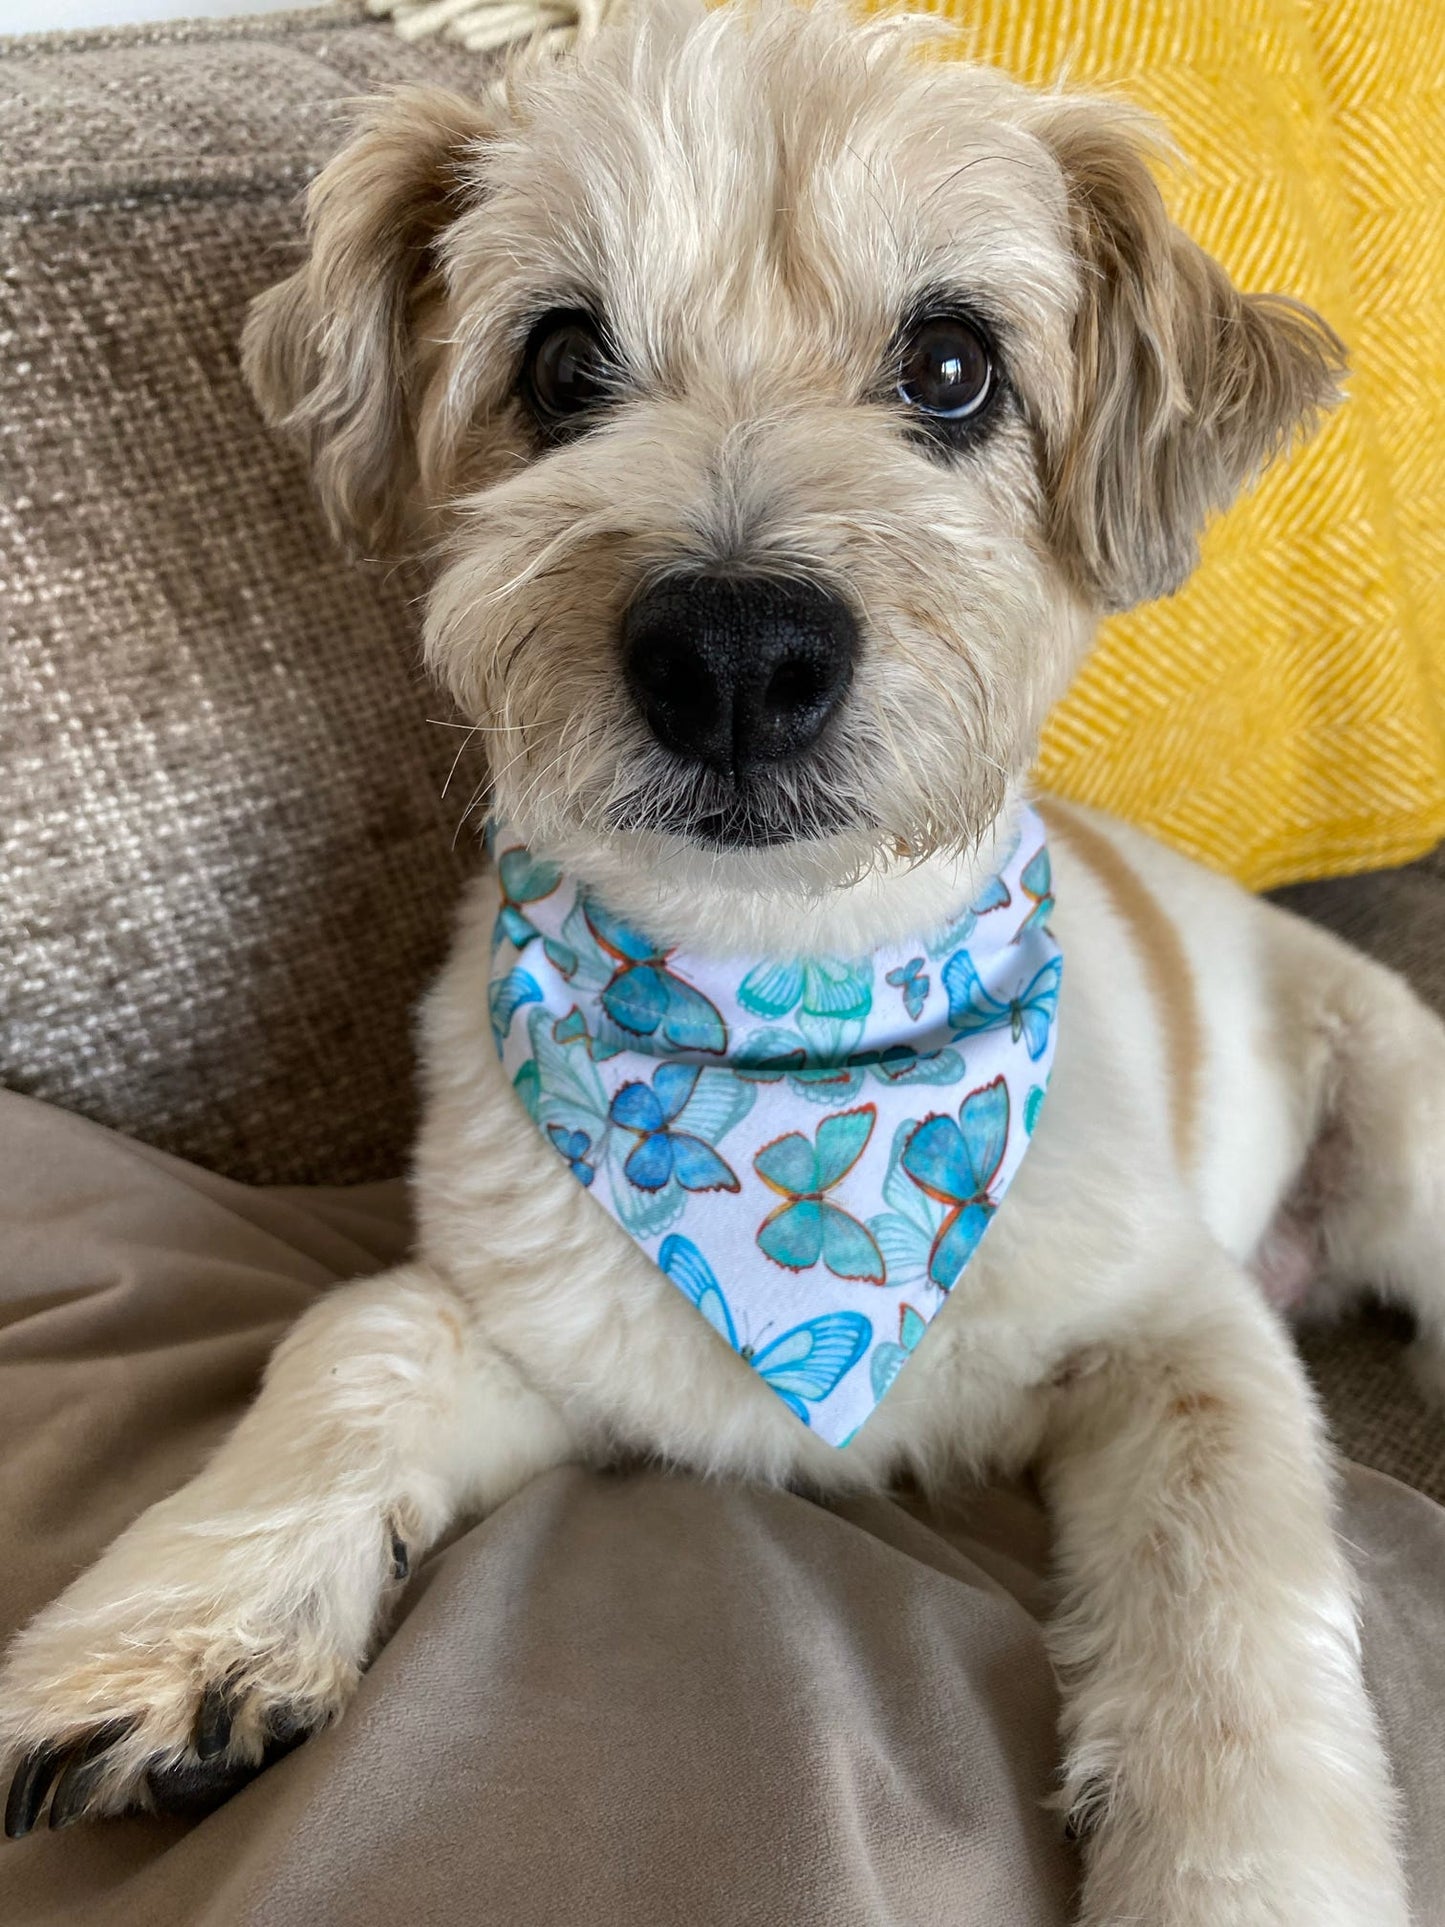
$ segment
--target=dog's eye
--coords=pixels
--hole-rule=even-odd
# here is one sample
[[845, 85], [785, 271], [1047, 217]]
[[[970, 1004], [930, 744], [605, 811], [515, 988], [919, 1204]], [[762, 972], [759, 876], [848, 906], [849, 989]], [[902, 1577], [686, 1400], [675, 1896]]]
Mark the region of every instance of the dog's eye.
[[593, 317], [581, 310], [556, 310], [544, 316], [533, 329], [525, 351], [523, 374], [527, 396], [543, 425], [557, 430], [605, 402], [616, 389], [616, 372]]
[[955, 315], [928, 316], [912, 328], [901, 349], [897, 388], [899, 396], [908, 405], [936, 421], [960, 423], [977, 414], [989, 400], [995, 384], [994, 363], [986, 340], [971, 323]]

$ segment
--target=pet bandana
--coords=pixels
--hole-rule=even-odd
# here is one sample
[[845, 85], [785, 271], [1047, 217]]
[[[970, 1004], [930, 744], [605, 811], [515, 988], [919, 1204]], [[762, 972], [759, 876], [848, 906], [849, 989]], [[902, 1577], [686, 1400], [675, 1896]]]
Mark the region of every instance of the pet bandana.
[[888, 1389], [964, 1272], [1023, 1158], [1047, 1089], [1063, 960], [1047, 924], [1053, 907], [1049, 858], [1038, 816], [1025, 808], [1013, 852], [970, 907], [933, 936], [864, 957], [714, 959], [662, 948], [615, 916], [502, 827], [491, 833], [502, 893], [490, 983], [490, 1015], [502, 1064], [550, 1150], [796, 1415], [832, 1444], [846, 1444]]

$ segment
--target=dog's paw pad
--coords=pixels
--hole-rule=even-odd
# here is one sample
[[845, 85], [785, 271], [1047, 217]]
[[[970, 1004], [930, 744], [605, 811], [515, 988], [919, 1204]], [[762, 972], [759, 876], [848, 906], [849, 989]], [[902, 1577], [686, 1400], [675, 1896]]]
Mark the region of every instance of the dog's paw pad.
[[266, 1717], [259, 1757], [241, 1757], [223, 1745], [210, 1755], [197, 1757], [152, 1764], [145, 1773], [145, 1786], [156, 1811], [195, 1819], [210, 1813], [308, 1737], [312, 1727], [284, 1709], [277, 1709]]

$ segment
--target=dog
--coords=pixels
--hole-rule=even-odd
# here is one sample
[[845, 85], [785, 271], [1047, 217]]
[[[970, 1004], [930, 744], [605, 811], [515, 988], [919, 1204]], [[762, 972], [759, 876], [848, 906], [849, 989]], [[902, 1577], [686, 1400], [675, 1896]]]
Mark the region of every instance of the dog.
[[[1362, 1674], [1352, 1579], [1331, 1525], [1331, 1453], [1280, 1309], [1368, 1282], [1414, 1311], [1423, 1379], [1445, 1385], [1445, 1031], [1391, 972], [1113, 820], [1026, 793], [1039, 732], [1106, 614], [1173, 591], [1191, 573], [1202, 524], [1339, 399], [1344, 356], [1326, 323], [1289, 298], [1244, 294], [1167, 216], [1151, 171], [1153, 124], [1115, 100], [1028, 89], [989, 69], [926, 57], [928, 27], [771, 0], [753, 10], [660, 0], [560, 64], [515, 74], [493, 100], [415, 88], [373, 105], [310, 192], [307, 261], [253, 306], [244, 366], [267, 417], [304, 445], [335, 529], [368, 551], [427, 559], [427, 660], [488, 743], [498, 861], [475, 882], [423, 1020], [425, 1117], [414, 1168], [420, 1239], [411, 1263], [329, 1295], [281, 1343], [253, 1409], [189, 1485], [145, 1514], [14, 1643], [0, 1685], [11, 1833], [148, 1804], [226, 1793], [285, 1745], [344, 1711], [402, 1581], [440, 1535], [560, 1463], [642, 1452], [708, 1476], [787, 1483], [820, 1496], [1035, 1470], [1053, 1519], [1060, 1604], [1049, 1635], [1064, 1697], [1060, 1804], [1082, 1842], [1081, 1920], [1185, 1927], [1388, 1927], [1408, 1920], [1391, 1778]], [[879, 1291], [876, 1234], [831, 1186], [886, 1104], [915, 1106], [883, 1185], [916, 1190], [935, 1318], [851, 1436], [822, 1436], [820, 1415]], [[812, 1012], [834, 1052], [718, 1065], [721, 1005], [677, 960], [693, 957], [787, 1005], [775, 965], [897, 957], [894, 1014], [953, 971], [942, 1050], [863, 1052], [822, 965]], [[735, 1272], [674, 1232], [669, 1257], [621, 1213], [632, 1191], [718, 1212], [757, 1176], [776, 1208]], [[787, 1371], [728, 1307], [753, 1275], [835, 1287], [848, 1305], [798, 1327]], [[559, 1078], [602, 1079], [619, 1041], [670, 1068], [612, 1091], [615, 1156], [547, 1115]], [[1010, 1100], [1033, 1131], [1004, 1195], [952, 1193], [924, 1155], [979, 1147]], [[1029, 980], [998, 993], [919, 934], [985, 928], [1004, 896]], [[781, 1136], [687, 1126], [698, 1079], [795, 1111]], [[986, 1086], [909, 1088], [989, 1039], [1018, 1062]], [[560, 1017], [538, 985], [579, 983], [584, 935], [611, 976]], [[785, 1093], [813, 1071], [840, 1079], [841, 1103]], [[1021, 868], [1041, 820], [1051, 865]]]

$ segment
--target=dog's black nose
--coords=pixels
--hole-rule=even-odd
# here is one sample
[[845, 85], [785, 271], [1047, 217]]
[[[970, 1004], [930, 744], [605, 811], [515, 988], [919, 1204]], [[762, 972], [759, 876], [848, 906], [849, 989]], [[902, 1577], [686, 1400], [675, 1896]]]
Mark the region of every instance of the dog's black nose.
[[621, 631], [626, 681], [656, 737], [667, 748], [733, 778], [749, 766], [795, 756], [813, 744], [848, 690], [858, 644], [858, 624], [846, 602], [809, 582], [754, 576], [699, 573], [667, 576], [640, 593], [627, 611]]

